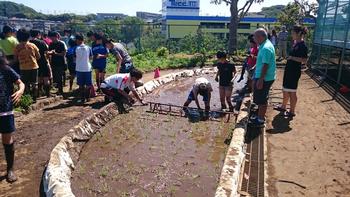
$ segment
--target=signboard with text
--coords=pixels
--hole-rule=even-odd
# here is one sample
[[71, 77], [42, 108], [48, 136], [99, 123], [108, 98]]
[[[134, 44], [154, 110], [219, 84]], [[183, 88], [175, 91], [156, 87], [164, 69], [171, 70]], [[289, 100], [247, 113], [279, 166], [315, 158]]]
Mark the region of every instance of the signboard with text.
[[187, 8], [191, 9], [191, 8], [195, 9], [199, 8], [199, 0], [167, 0], [166, 3], [166, 7], [175, 8]]

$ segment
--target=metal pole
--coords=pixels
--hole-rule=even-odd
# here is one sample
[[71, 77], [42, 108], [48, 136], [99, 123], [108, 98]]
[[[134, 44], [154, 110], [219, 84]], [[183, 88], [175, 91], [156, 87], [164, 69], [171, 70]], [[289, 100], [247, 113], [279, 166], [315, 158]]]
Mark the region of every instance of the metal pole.
[[319, 51], [320, 49], [320, 53], [318, 57], [318, 65], [320, 66], [321, 53], [321, 49], [323, 46], [323, 40], [324, 36], [325, 24], [327, 14], [328, 6], [328, 0], [326, 0], [326, 4], [325, 11], [323, 19], [322, 31], [321, 36], [321, 41]]
[[348, 35], [350, 27], [350, 9], [346, 9], [348, 10], [348, 22], [346, 26], [346, 31], [344, 32], [346, 32], [344, 36], [344, 42], [343, 46], [342, 53], [340, 61], [339, 71], [338, 72], [337, 83], [340, 84], [341, 76], [344, 64], [344, 60], [345, 56], [347, 43], [348, 39]]

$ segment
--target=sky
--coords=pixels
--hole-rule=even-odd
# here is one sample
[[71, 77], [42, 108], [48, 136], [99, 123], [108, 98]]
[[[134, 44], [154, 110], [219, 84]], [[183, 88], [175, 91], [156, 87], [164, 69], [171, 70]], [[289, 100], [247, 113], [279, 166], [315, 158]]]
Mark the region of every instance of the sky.
[[[70, 13], [83, 14], [81, 15], [92, 13], [123, 13], [131, 16], [135, 16], [137, 11], [144, 11], [149, 12], [160, 13], [161, 11], [162, 4], [161, 0], [61, 0], [57, 1], [47, 0], [11, 0], [17, 3], [21, 3], [46, 14], [53, 14]], [[200, 5], [201, 10], [199, 15], [208, 16], [217, 16], [215, 15], [224, 16], [229, 16], [229, 8], [225, 5], [216, 5], [210, 4], [210, 0], [201, 0]], [[268, 7], [274, 5], [285, 5], [292, 0], [265, 0], [265, 2], [260, 4], [256, 4], [251, 7], [250, 12], [256, 12], [260, 11], [262, 7]], [[240, 0], [241, 4], [245, 2], [244, 0]]]

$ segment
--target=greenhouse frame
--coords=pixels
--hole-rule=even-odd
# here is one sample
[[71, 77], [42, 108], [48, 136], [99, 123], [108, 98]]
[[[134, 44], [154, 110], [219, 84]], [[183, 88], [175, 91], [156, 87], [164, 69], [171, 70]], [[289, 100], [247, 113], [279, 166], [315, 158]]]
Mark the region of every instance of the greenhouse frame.
[[314, 40], [312, 54], [310, 60], [311, 68], [318, 71], [338, 89], [345, 86], [350, 88], [350, 14], [350, 0], [320, 0], [318, 14], [314, 35]]

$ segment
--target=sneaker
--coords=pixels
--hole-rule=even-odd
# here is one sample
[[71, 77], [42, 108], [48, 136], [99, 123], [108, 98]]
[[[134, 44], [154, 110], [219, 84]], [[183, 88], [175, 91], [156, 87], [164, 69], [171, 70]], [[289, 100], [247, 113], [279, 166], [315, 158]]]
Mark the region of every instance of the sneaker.
[[280, 112], [284, 112], [287, 110], [280, 105], [277, 105], [272, 108], [275, 110]]
[[285, 111], [284, 114], [285, 117], [292, 118], [296, 116], [296, 114], [288, 111]]
[[250, 120], [249, 123], [252, 127], [259, 127], [257, 128], [265, 127], [265, 120], [264, 120], [257, 118], [256, 119]]
[[15, 174], [12, 170], [9, 170], [7, 173], [7, 174], [6, 178], [7, 182], [12, 183], [18, 180], [17, 179], [17, 178]]

